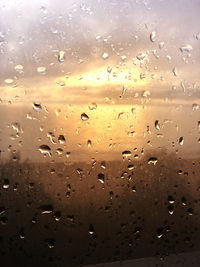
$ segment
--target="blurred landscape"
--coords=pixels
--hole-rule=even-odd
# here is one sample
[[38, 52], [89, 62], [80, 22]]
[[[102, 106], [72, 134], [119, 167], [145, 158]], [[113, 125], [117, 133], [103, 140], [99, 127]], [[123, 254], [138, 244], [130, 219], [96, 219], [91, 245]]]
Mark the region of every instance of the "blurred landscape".
[[1, 225], [1, 262], [12, 265], [22, 262], [32, 266], [43, 266], [47, 264], [51, 266], [62, 266], [66, 264], [72, 266], [153, 256], [160, 257], [174, 253], [194, 251], [199, 249], [200, 241], [199, 223], [200, 177], [199, 159], [180, 159], [173, 153], [169, 154], [164, 150], [160, 152], [149, 152], [142, 159], [136, 160], [125, 159], [121, 161], [95, 161], [89, 164], [83, 162], [66, 165], [58, 162], [46, 163], [20, 162], [20, 154], [11, 155], [10, 161], [1, 164], [1, 215], [0, 219]]

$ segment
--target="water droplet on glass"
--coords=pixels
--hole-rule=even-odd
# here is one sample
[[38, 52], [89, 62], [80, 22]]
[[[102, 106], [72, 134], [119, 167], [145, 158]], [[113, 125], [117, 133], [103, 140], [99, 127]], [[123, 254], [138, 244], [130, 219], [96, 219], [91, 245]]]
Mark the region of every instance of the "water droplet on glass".
[[47, 145], [41, 145], [39, 148], [39, 150], [42, 154], [51, 156], [51, 148]]
[[37, 103], [33, 103], [32, 105], [34, 110], [36, 111], [40, 111], [42, 108], [41, 104]]
[[89, 107], [90, 110], [95, 110], [97, 108], [97, 104], [95, 102], [91, 102], [88, 107]]
[[12, 79], [7, 79], [6, 78], [5, 83], [9, 85], [13, 83], [15, 81]]
[[151, 32], [150, 36], [150, 40], [153, 42], [157, 41], [156, 40], [156, 32], [154, 31], [152, 32]]
[[8, 179], [4, 179], [3, 182], [3, 187], [4, 189], [8, 189], [9, 188], [9, 184], [10, 184]]
[[165, 45], [165, 43], [164, 42], [160, 42], [159, 45], [159, 49], [162, 49]]
[[94, 234], [94, 228], [92, 224], [90, 224], [89, 229], [89, 234], [92, 235]]
[[66, 141], [64, 135], [59, 135], [58, 140], [60, 144], [65, 144]]
[[140, 61], [144, 59], [146, 55], [144, 53], [140, 53], [136, 56], [139, 61], [140, 59]]
[[168, 196], [168, 202], [171, 204], [173, 204], [175, 201], [173, 197], [172, 196]]
[[20, 73], [24, 72], [23, 71], [23, 68], [25, 68], [21, 65], [16, 65], [15, 68], [16, 71]]
[[87, 141], [87, 146], [90, 148], [92, 145], [92, 141], [90, 140]]
[[185, 138], [181, 137], [179, 139], [179, 144], [182, 145], [183, 145], [184, 141], [184, 139]]
[[155, 123], [155, 128], [158, 130], [160, 130], [160, 125], [158, 120], [156, 120]]
[[168, 207], [168, 211], [170, 215], [173, 215], [174, 211], [174, 206], [173, 205], [169, 205]]
[[142, 96], [145, 97], [149, 97], [150, 95], [150, 91], [149, 90], [145, 90], [144, 92], [143, 90]]
[[90, 118], [89, 117], [86, 113], [82, 113], [81, 115], [81, 119], [84, 121], [86, 121]]
[[44, 205], [40, 206], [40, 208], [41, 214], [49, 214], [53, 212], [53, 208], [52, 205]]
[[108, 53], [104, 53], [102, 56], [102, 57], [105, 61], [109, 56]]
[[42, 74], [46, 74], [46, 67], [38, 67], [37, 70], [38, 73]]
[[126, 158], [131, 156], [132, 155], [131, 151], [126, 150], [122, 152], [122, 156]]
[[180, 49], [181, 52], [191, 52], [193, 48], [192, 47], [191, 45], [187, 44], [180, 47]]
[[99, 173], [98, 175], [98, 179], [103, 185], [104, 183], [105, 175], [103, 173]]
[[199, 105], [195, 103], [195, 104], [192, 105], [192, 110], [195, 111], [199, 109]]
[[151, 164], [156, 165], [156, 164], [158, 161], [159, 160], [155, 157], [152, 157], [148, 159], [148, 164]]
[[65, 52], [64, 51], [60, 51], [58, 56], [58, 60], [60, 63], [64, 62], [65, 58]]

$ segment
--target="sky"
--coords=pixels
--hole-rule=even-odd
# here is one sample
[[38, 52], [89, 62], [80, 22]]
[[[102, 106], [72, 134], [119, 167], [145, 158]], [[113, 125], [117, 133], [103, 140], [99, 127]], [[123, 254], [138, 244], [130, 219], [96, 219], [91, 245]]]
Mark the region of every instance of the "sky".
[[[32, 144], [37, 157], [39, 144], [52, 144], [47, 135], [50, 131], [56, 134], [71, 131], [71, 138], [67, 149], [77, 151], [87, 151], [87, 140], [93, 139], [93, 151], [107, 152], [111, 143], [115, 143], [117, 153], [124, 149], [138, 147], [142, 148], [148, 140], [144, 138], [148, 124], [153, 128], [155, 120], [159, 118], [164, 125], [165, 120], [173, 120], [173, 128], [167, 131], [166, 139], [163, 144], [172, 146], [173, 138], [176, 143], [180, 135], [184, 133], [186, 140], [191, 136], [190, 128], [193, 129], [194, 147], [198, 137], [197, 121], [198, 111], [194, 114], [193, 105], [199, 105], [200, 88], [199, 67], [200, 51], [200, 4], [198, 0], [134, 0], [128, 0], [66, 1], [62, 0], [54, 1], [16, 1], [2, 0], [0, 4], [0, 64], [1, 68], [0, 83], [0, 92], [1, 106], [3, 114], [1, 130], [4, 151], [12, 141], [19, 148], [18, 139], [13, 138], [13, 123], [18, 122], [24, 130], [33, 127], [34, 136], [30, 137], [27, 130], [21, 133], [24, 144], [23, 151], [31, 150]], [[126, 138], [127, 134], [136, 130], [137, 134], [135, 143]], [[33, 103], [42, 105], [42, 112], [33, 110]], [[89, 121], [85, 122], [81, 121], [81, 113], [86, 113], [89, 117]], [[88, 106], [94, 102], [97, 108], [91, 110]], [[180, 134], [177, 127], [186, 129]], [[11, 140], [5, 138], [11, 134]], [[112, 144], [111, 151], [115, 151]], [[189, 121], [192, 115], [194, 120]], [[40, 127], [44, 127], [43, 133]]]

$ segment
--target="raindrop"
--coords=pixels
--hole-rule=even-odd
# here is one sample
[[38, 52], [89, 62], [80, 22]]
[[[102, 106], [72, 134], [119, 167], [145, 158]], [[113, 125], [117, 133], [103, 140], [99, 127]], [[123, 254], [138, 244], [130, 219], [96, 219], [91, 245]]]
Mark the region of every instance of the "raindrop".
[[127, 150], [126, 150], [122, 152], [122, 156], [126, 158], [131, 156], [132, 155], [131, 151]]
[[146, 55], [144, 53], [140, 53], [136, 56], [139, 61], [140, 59], [140, 61], [144, 59]]
[[25, 68], [21, 65], [16, 65], [15, 68], [16, 71], [20, 73], [24, 72], [23, 71], [23, 68]]
[[97, 104], [95, 102], [91, 102], [88, 107], [89, 107], [90, 110], [95, 110], [97, 108]]
[[108, 53], [104, 53], [102, 56], [102, 57], [104, 60], [108, 59], [109, 56]]
[[7, 79], [6, 78], [5, 83], [9, 85], [13, 83], [15, 81], [12, 79]]
[[50, 157], [51, 155], [51, 148], [47, 145], [41, 145], [39, 148], [39, 150], [42, 154], [47, 155], [47, 153]]
[[42, 108], [41, 104], [37, 103], [34, 102], [32, 105], [33, 109], [36, 111], [40, 111]]
[[64, 62], [65, 58], [65, 52], [64, 51], [60, 51], [58, 56], [58, 60], [60, 63]]
[[55, 240], [51, 238], [52, 239], [47, 239], [46, 242], [49, 248], [51, 249], [55, 247]]
[[157, 41], [156, 40], [156, 32], [154, 31], [152, 32], [151, 32], [150, 36], [150, 40], [153, 42]]
[[124, 55], [122, 57], [121, 55], [121, 60], [124, 61], [128, 58]]
[[41, 207], [40, 205], [41, 214], [49, 214], [53, 212], [53, 208], [52, 205], [42, 205]]
[[191, 45], [187, 44], [180, 47], [180, 49], [181, 52], [191, 52], [193, 48], [192, 47]]
[[134, 168], [134, 166], [135, 165], [132, 164], [128, 165], [128, 169], [131, 170], [135, 169]]
[[172, 196], [168, 196], [168, 202], [171, 204], [173, 204], [175, 201], [173, 197]]
[[174, 75], [174, 76], [178, 76], [177, 69], [174, 67], [172, 71]]
[[87, 146], [90, 148], [92, 145], [92, 141], [90, 140], [87, 141]]
[[145, 97], [149, 97], [150, 95], [150, 91], [149, 90], [145, 90], [144, 92], [143, 90], [142, 96]]
[[156, 165], [156, 164], [158, 161], [159, 160], [155, 157], [152, 157], [148, 159], [148, 164], [151, 164]]
[[94, 228], [92, 224], [90, 224], [89, 227], [89, 234], [92, 235], [94, 234]]
[[46, 74], [46, 67], [38, 67], [37, 70], [38, 73], [42, 74]]
[[9, 188], [9, 184], [10, 184], [8, 179], [4, 179], [3, 182], [3, 187], [4, 189], [8, 189]]
[[90, 118], [89, 117], [86, 113], [82, 113], [81, 116], [82, 121], [86, 121]]
[[156, 120], [155, 123], [155, 128], [158, 130], [160, 130], [160, 125], [158, 120]]
[[158, 239], [159, 238], [160, 239], [163, 235], [163, 230], [164, 229], [160, 228], [156, 231], [156, 235]]
[[64, 135], [59, 135], [58, 140], [60, 144], [65, 144], [66, 141]]
[[182, 145], [183, 145], [184, 141], [184, 139], [185, 138], [181, 137], [179, 139], [179, 144]]
[[168, 207], [168, 211], [170, 215], [173, 215], [174, 211], [174, 206], [173, 205], [169, 205]]
[[165, 43], [164, 42], [160, 42], [159, 45], [159, 49], [162, 49], [165, 45]]
[[192, 105], [192, 110], [195, 111], [199, 109], [199, 105], [195, 103]]
[[105, 175], [101, 173], [99, 173], [98, 175], [98, 179], [103, 185], [104, 183]]

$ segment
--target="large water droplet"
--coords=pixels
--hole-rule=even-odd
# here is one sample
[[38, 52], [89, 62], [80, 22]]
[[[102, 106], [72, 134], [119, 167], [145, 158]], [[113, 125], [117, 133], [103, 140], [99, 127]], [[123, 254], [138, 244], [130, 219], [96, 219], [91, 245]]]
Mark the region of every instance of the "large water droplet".
[[47, 145], [41, 145], [39, 148], [39, 150], [42, 154], [51, 156], [51, 148]]

